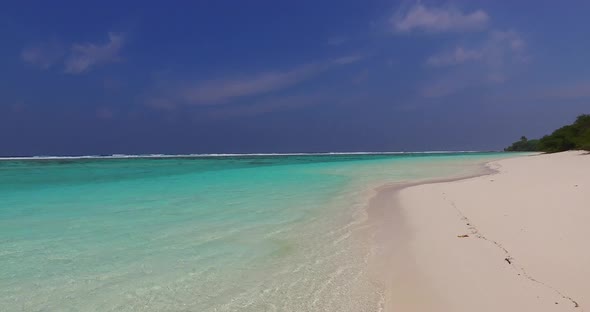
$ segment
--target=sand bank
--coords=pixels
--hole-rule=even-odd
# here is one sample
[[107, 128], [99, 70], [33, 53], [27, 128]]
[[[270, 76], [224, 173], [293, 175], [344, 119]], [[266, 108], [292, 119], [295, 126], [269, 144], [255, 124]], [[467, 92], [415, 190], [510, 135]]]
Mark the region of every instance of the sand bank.
[[378, 245], [389, 244], [392, 248], [377, 249], [376, 278], [382, 282], [387, 290], [385, 311], [582, 311], [590, 306], [590, 156], [580, 152], [566, 152], [557, 154], [528, 156], [501, 160], [487, 165], [497, 173], [457, 181], [417, 185], [398, 190], [394, 188], [381, 192], [373, 201], [372, 220], [381, 220]]

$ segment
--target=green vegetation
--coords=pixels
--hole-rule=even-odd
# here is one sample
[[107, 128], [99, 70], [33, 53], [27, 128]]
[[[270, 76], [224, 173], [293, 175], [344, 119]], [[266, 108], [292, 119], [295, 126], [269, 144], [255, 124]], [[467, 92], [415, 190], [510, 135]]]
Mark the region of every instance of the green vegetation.
[[540, 140], [528, 140], [524, 135], [521, 139], [505, 149], [505, 151], [539, 151], [552, 153], [570, 150], [586, 150], [590, 151], [590, 115], [579, 115], [573, 124], [562, 127], [554, 131], [552, 134], [543, 136]]
[[522, 136], [519, 141], [515, 142], [510, 146], [504, 149], [506, 151], [519, 151], [517, 152], [526, 151], [538, 151], [539, 149], [539, 140], [529, 140], [524, 136]]

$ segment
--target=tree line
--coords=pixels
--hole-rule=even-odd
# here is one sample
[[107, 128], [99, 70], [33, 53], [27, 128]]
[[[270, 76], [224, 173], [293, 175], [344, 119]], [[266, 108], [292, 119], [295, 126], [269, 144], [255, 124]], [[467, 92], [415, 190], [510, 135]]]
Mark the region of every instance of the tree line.
[[539, 139], [528, 140], [525, 136], [522, 136], [519, 141], [514, 142], [512, 145], [504, 149], [506, 151], [536, 151], [552, 153], [570, 150], [586, 150], [590, 151], [590, 115], [584, 114], [577, 117], [574, 123], [562, 127], [554, 131], [550, 135], [546, 135]]

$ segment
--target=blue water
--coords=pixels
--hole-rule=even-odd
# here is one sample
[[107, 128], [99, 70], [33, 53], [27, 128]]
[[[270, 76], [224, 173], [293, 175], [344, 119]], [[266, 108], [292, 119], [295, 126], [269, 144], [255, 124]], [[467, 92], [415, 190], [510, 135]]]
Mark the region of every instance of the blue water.
[[377, 311], [384, 296], [367, 274], [371, 243], [367, 232], [365, 208], [376, 187], [387, 183], [466, 175], [477, 171], [484, 161], [508, 156], [500, 153], [442, 154], [358, 155], [321, 155], [92, 159], [44, 159], [0, 160], [0, 311]]

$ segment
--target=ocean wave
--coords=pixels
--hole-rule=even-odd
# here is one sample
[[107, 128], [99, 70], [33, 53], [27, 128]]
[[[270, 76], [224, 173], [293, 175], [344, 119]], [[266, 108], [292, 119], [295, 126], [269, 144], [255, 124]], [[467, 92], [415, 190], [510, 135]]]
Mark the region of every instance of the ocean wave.
[[486, 151], [422, 151], [404, 152], [397, 151], [395, 152], [327, 152], [305, 153], [220, 153], [198, 154], [123, 154], [101, 155], [60, 156], [26, 156], [4, 157], [0, 157], [0, 160], [31, 160], [74, 159], [115, 159], [138, 158], [176, 158], [211, 157], [240, 157], [263, 156], [296, 156], [349, 155], [377, 155], [430, 154], [443, 154], [466, 153], [475, 153], [488, 152]]

